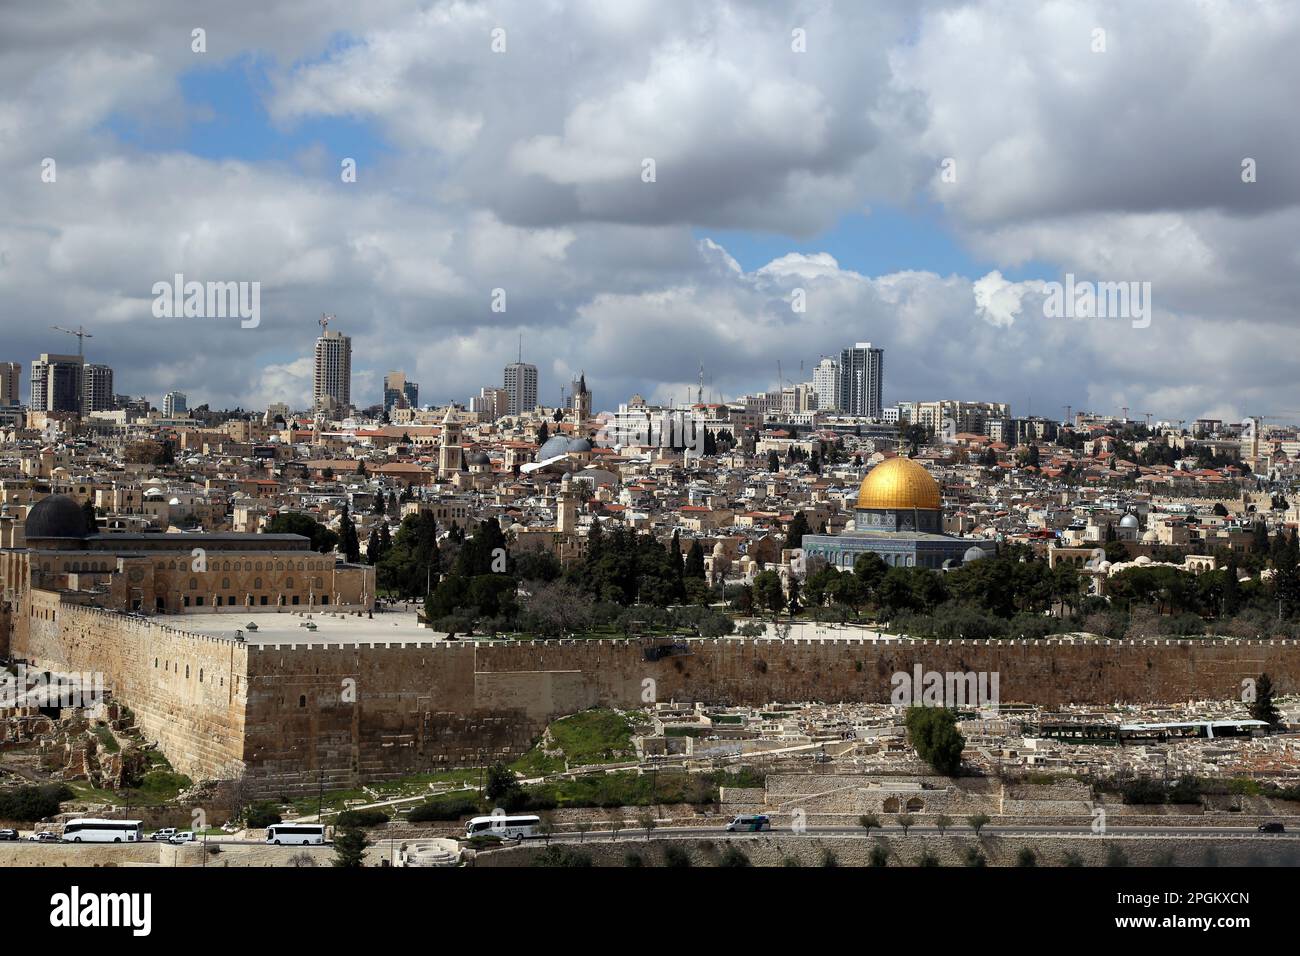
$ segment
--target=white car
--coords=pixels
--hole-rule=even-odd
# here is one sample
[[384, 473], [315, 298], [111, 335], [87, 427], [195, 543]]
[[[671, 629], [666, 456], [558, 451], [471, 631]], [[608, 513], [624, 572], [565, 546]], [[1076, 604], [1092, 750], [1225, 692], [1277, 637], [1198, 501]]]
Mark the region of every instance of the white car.
[[174, 827], [166, 827], [158, 830], [151, 834], [149, 838], [152, 841], [168, 841], [179, 831]]
[[34, 842], [48, 843], [61, 842], [59, 837], [51, 831], [41, 831], [32, 834], [25, 839]]
[[196, 841], [195, 834], [191, 831], [181, 831], [173, 833], [168, 839], [168, 843], [179, 845]]

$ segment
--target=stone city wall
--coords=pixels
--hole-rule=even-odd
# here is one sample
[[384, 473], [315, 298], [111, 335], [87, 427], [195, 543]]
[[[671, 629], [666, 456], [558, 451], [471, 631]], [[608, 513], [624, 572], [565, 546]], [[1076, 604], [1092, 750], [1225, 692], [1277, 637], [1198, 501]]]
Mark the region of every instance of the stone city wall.
[[243, 752], [247, 654], [245, 646], [238, 642], [189, 633], [142, 618], [61, 602], [57, 593], [32, 590], [26, 627], [15, 628], [13, 653], [33, 666], [56, 672], [102, 673], [104, 690], [131, 709], [144, 738], [156, 742], [176, 770], [195, 779], [231, 775], [231, 768], [242, 764]]
[[925, 671], [997, 673], [1000, 701], [1046, 705], [1181, 701], [1239, 697], [1243, 680], [1269, 672], [1279, 693], [1300, 693], [1300, 644], [1264, 641], [1022, 641], [692, 640], [689, 654], [646, 661], [641, 643], [629, 641], [435, 641], [399, 643], [257, 645], [190, 634], [149, 619], [66, 604], [53, 592], [33, 591], [22, 621], [14, 621], [15, 654], [56, 670], [101, 670], [115, 696], [133, 709], [146, 736], [159, 741], [176, 768], [196, 778], [217, 776], [241, 760], [268, 791], [292, 792], [491, 761], [525, 752], [552, 719], [597, 705], [636, 708], [671, 700], [757, 706], [775, 701], [889, 701], [894, 673]]
[[511, 756], [526, 750], [552, 719], [594, 706], [640, 707], [670, 700], [759, 705], [773, 701], [889, 701], [892, 674], [922, 665], [926, 670], [997, 672], [1003, 702], [1107, 704], [1117, 700], [1166, 702], [1239, 696], [1242, 681], [1268, 670], [1281, 694], [1300, 691], [1300, 647], [1270, 642], [910, 642], [734, 640], [692, 640], [692, 654], [646, 662], [640, 643], [622, 641], [436, 642], [347, 645], [267, 645], [249, 648], [248, 764], [259, 775], [287, 789], [306, 783], [381, 778]]

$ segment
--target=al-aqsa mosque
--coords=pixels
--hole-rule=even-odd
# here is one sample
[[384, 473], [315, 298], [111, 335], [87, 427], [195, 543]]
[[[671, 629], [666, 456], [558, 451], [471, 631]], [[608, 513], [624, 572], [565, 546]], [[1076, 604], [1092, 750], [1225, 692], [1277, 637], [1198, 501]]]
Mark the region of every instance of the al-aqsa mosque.
[[977, 542], [945, 534], [942, 529], [942, 504], [939, 484], [921, 464], [903, 456], [882, 461], [870, 471], [861, 483], [852, 525], [839, 535], [804, 535], [803, 546], [805, 559], [820, 558], [838, 569], [851, 569], [858, 556], [866, 552], [876, 553], [890, 566], [946, 569], [993, 554], [992, 542]]

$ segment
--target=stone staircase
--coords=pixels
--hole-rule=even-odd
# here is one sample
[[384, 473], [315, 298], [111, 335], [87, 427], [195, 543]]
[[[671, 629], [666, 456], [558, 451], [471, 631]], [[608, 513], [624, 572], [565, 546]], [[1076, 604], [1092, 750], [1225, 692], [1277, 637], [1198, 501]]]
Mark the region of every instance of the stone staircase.
[[409, 867], [454, 867], [460, 865], [460, 852], [458, 841], [451, 839], [434, 839], [416, 841], [406, 845], [399, 855], [398, 865]]

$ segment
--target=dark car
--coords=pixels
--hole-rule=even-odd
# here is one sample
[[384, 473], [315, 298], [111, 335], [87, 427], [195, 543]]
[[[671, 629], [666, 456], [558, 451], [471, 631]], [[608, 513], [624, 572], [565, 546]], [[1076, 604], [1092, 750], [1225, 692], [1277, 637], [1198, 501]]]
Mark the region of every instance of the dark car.
[[1285, 833], [1285, 826], [1279, 822], [1268, 822], [1258, 826], [1258, 831], [1265, 833]]
[[18, 831], [13, 829], [0, 829], [0, 841], [17, 841], [19, 837]]

